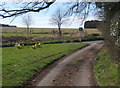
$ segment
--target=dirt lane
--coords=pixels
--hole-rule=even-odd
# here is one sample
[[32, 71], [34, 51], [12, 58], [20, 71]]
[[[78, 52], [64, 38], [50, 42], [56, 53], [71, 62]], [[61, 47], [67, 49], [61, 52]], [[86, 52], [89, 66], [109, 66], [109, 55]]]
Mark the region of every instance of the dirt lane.
[[94, 86], [94, 81], [92, 76], [91, 67], [90, 68], [92, 57], [93, 59], [102, 46], [102, 44], [100, 43], [94, 43], [89, 46], [74, 53], [68, 56], [56, 66], [42, 79], [38, 82], [37, 86]]

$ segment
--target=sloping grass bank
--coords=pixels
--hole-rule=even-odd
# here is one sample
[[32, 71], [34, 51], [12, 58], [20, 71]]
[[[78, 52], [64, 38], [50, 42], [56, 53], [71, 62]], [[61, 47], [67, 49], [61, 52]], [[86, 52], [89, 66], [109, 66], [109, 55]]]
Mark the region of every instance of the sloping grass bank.
[[76, 43], [62, 43], [60, 44], [46, 44], [41, 46], [41, 48], [34, 49], [26, 47], [23, 47], [23, 49], [18, 49], [15, 47], [6, 47], [2, 48], [3, 53], [2, 54], [2, 72], [3, 86], [19, 86], [21, 85], [34, 75], [34, 74], [38, 72], [46, 66], [55, 60], [61, 57], [69, 54], [78, 49], [86, 46], [88, 44]]
[[93, 69], [95, 73], [96, 78], [99, 86], [120, 86], [119, 81], [118, 83], [119, 79], [119, 74], [118, 70], [120, 69], [118, 66], [118, 65], [110, 56], [106, 51], [107, 50], [102, 49], [104, 50], [101, 50], [96, 58], [95, 57], [94, 64], [94, 69]]

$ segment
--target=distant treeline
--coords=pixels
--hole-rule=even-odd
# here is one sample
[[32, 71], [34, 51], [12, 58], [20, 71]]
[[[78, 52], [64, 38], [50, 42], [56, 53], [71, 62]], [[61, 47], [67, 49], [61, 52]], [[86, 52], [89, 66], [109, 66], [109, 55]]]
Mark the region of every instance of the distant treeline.
[[103, 21], [93, 20], [91, 21], [86, 21], [84, 25], [84, 28], [98, 28], [98, 27], [101, 23]]
[[4, 24], [0, 24], [0, 27], [17, 27], [17, 26]]

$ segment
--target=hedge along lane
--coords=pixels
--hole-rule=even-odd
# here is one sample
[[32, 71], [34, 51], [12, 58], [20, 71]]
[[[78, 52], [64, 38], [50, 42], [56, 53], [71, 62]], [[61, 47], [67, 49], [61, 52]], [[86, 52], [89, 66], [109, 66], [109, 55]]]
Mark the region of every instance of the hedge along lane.
[[[46, 44], [51, 44], [64, 43], [76, 42], [80, 42], [80, 38], [68, 38], [66, 39], [62, 39], [58, 40], [60, 39], [56, 40], [48, 40], [37, 42], [30, 42], [30, 45], [33, 45], [37, 43]], [[97, 36], [90, 35], [82, 37], [81, 38], [81, 42], [88, 41], [93, 41], [100, 40], [104, 40], [104, 37], [102, 36]], [[16, 44], [14, 43], [4, 43], [0, 45], [0, 46], [5, 47], [12, 47]], [[22, 42], [19, 44], [24, 44], [26, 47], [27, 43], [28, 42]]]
[[42, 45], [42, 47], [40, 48], [34, 49], [26, 47], [25, 47], [22, 49], [18, 49], [15, 47], [6, 47], [2, 48], [3, 54], [2, 52], [3, 59], [2, 64], [3, 70], [2, 68], [3, 76], [3, 86], [19, 86], [21, 85], [34, 75], [35, 73], [39, 72], [39, 71], [50, 63], [58, 58], [63, 57], [61, 56], [67, 55], [78, 49], [86, 46], [88, 44], [74, 43], [63, 43], [59, 44], [50, 44]]

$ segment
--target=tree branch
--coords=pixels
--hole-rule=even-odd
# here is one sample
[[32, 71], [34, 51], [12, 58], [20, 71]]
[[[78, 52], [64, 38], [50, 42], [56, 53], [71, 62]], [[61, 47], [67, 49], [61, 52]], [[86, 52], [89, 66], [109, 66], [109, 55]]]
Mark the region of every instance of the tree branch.
[[[36, 4], [35, 2], [34, 5], [31, 6], [31, 8], [26, 8], [28, 7], [20, 9], [7, 10], [4, 8], [1, 9], [0, 12], [2, 12], [2, 14], [0, 14], [1, 17], [4, 18], [15, 16], [23, 14], [30, 12], [38, 12], [42, 10], [47, 8], [57, 0], [52, 0], [52, 2], [47, 2], [43, 0], [44, 1], [40, 1], [44, 3], [45, 4], [42, 4], [42, 6], [37, 7], [39, 6], [36, 5], [40, 4], [42, 3], [39, 2]], [[36, 8], [35, 6], [36, 6], [37, 6]], [[32, 4], [33, 4], [33, 3], [32, 2]]]

